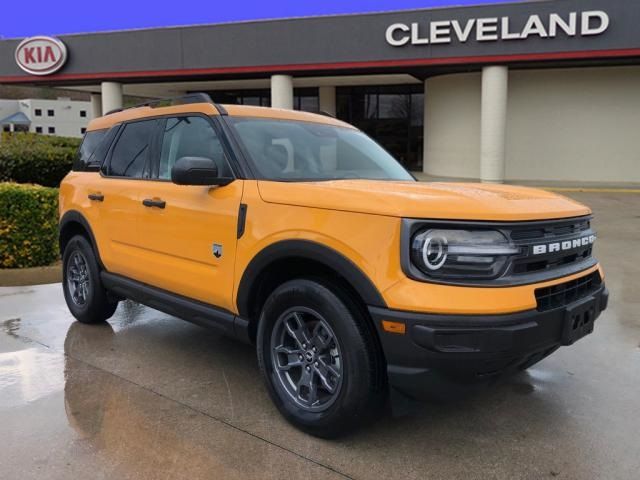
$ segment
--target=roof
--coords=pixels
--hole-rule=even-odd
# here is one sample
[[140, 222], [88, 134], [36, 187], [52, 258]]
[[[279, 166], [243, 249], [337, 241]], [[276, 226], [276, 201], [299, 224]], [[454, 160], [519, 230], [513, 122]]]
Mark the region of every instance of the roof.
[[10, 124], [19, 125], [31, 125], [31, 120], [22, 112], [17, 112], [10, 115], [1, 120], [0, 121], [0, 125], [6, 125]]
[[[192, 103], [187, 104], [163, 107], [153, 107], [145, 106], [123, 110], [94, 119], [89, 124], [87, 130], [91, 131], [109, 128], [121, 122], [170, 115], [175, 115], [193, 113], [199, 113], [211, 116], [220, 116], [219, 111], [213, 103]], [[268, 118], [282, 120], [302, 121], [352, 128], [356, 128], [349, 124], [332, 117], [324, 115], [292, 110], [274, 108], [238, 105], [222, 105], [230, 117], [238, 117]]]

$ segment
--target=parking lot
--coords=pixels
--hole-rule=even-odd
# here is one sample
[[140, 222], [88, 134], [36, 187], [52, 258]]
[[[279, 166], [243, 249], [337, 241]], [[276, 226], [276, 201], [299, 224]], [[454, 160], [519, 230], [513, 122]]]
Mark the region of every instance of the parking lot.
[[94, 327], [74, 322], [65, 305], [60, 284], [0, 288], [0, 430], [3, 441], [0, 456], [3, 479], [148, 478], [160, 479], [199, 478], [524, 478], [637, 479], [640, 471], [640, 251], [640, 195], [629, 193], [570, 193], [595, 209], [598, 238], [596, 254], [604, 266], [611, 295], [610, 307], [597, 322], [595, 333], [573, 346], [562, 349], [528, 371], [486, 391], [450, 404], [423, 404], [415, 414], [399, 418], [386, 417], [361, 431], [338, 441], [319, 440], [296, 431], [280, 417], [263, 387], [253, 349], [153, 310], [124, 301], [109, 324]]

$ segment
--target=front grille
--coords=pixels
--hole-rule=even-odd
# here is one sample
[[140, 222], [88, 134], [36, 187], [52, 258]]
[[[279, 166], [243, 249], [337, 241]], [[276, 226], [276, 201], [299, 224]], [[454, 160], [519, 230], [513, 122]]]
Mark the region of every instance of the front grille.
[[522, 248], [523, 253], [513, 259], [511, 274], [516, 275], [523, 275], [554, 270], [559, 268], [590, 259], [593, 252], [593, 245], [590, 244], [567, 250], [550, 252], [544, 254], [534, 255], [532, 250], [535, 245], [567, 241], [593, 234], [591, 229], [590, 218], [575, 219], [535, 223], [531, 225], [520, 225], [510, 230], [510, 237], [514, 243]]
[[511, 232], [511, 238], [515, 241], [521, 241], [545, 239], [545, 237], [556, 237], [568, 235], [575, 235], [590, 229], [590, 219], [579, 219], [566, 222], [556, 222], [545, 225], [537, 225], [531, 228], [526, 227], [515, 229]]
[[548, 287], [537, 289], [535, 293], [538, 311], [546, 311], [565, 306], [589, 295], [598, 290], [602, 282], [599, 272], [596, 271], [589, 275], [571, 281]]
[[556, 256], [550, 255], [545, 258], [528, 256], [514, 261], [513, 274], [520, 274], [533, 273], [553, 269], [574, 263], [581, 260], [586, 260], [592, 256], [592, 246], [588, 246], [578, 252], [565, 255]]

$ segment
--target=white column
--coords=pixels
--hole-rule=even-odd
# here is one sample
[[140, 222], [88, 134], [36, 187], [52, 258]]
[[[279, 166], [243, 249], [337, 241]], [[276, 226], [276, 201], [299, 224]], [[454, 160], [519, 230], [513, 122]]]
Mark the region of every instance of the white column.
[[92, 93], [90, 97], [91, 99], [91, 110], [92, 108], [91, 118], [97, 118], [101, 116], [102, 116], [102, 98], [101, 94], [98, 94]]
[[320, 86], [319, 89], [319, 107], [320, 111], [336, 116], [336, 88], [333, 86]]
[[482, 75], [481, 130], [481, 158], [480, 162], [481, 182], [486, 183], [503, 183], [505, 174], [505, 152], [508, 86], [508, 67], [502, 66], [489, 66], [483, 68]]
[[292, 77], [287, 75], [273, 75], [271, 78], [271, 106], [275, 108], [293, 109], [293, 86]]
[[423, 173], [427, 173], [427, 164], [428, 160], [427, 155], [427, 144], [429, 140], [429, 122], [427, 121], [428, 113], [428, 107], [427, 103], [428, 93], [428, 80], [426, 79], [424, 80], [423, 111], [423, 147], [422, 151], [423, 159]]
[[122, 108], [123, 104], [123, 93], [122, 84], [114, 82], [102, 82], [101, 86], [102, 94], [102, 112], [105, 114], [112, 110]]

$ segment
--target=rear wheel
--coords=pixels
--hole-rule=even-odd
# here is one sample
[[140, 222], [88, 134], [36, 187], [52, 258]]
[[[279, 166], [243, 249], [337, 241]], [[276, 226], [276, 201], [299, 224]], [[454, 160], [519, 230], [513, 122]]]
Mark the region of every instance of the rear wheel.
[[265, 303], [258, 328], [258, 359], [269, 392], [277, 407], [286, 419], [306, 432], [323, 437], [334, 437], [347, 432], [362, 423], [374, 412], [382, 394], [380, 363], [374, 341], [362, 315], [348, 301], [344, 301], [324, 285], [311, 280], [300, 279], [287, 282], [276, 289]]
[[100, 270], [92, 246], [84, 236], [76, 235], [70, 239], [65, 248], [63, 255], [63, 289], [66, 302], [70, 311], [77, 320], [83, 323], [101, 323], [111, 317], [117, 308], [118, 302], [109, 298], [100, 280]]

